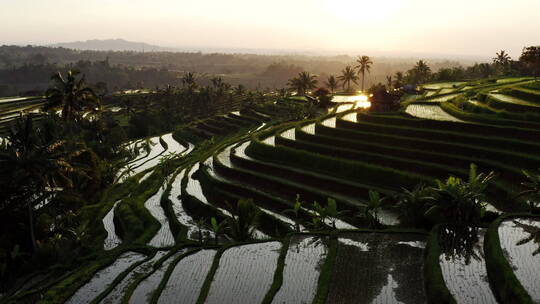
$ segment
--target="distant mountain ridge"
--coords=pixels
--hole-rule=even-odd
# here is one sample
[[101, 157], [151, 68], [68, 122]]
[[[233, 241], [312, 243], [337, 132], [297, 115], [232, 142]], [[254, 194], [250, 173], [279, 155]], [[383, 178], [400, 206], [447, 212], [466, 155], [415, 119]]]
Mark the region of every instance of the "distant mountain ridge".
[[94, 39], [92, 40], [80, 41], [60, 43], [53, 44], [48, 46], [55, 47], [61, 47], [78, 50], [106, 51], [136, 51], [140, 52], [147, 51], [179, 51], [179, 49], [172, 48], [159, 46], [150, 44], [143, 42], [137, 42], [129, 41], [122, 39], [106, 39], [104, 40]]

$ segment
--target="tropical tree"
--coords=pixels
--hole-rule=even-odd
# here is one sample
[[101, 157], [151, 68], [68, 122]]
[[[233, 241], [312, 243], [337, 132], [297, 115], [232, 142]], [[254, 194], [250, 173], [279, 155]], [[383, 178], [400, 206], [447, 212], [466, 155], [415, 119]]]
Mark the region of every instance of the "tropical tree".
[[308, 72], [301, 72], [298, 76], [299, 79], [303, 86], [304, 91], [312, 90], [312, 89], [316, 88], [317, 82], [317, 76], [315, 75], [313, 75]]
[[373, 62], [369, 56], [368, 56], [362, 55], [364, 56], [359, 56], [356, 62], [359, 64], [354, 68], [358, 69], [358, 74], [362, 74], [362, 83], [361, 90], [364, 91], [364, 86], [365, 74], [366, 72], [370, 73], [371, 64], [372, 66]]
[[219, 237], [223, 232], [225, 228], [227, 223], [226, 221], [218, 222], [216, 218], [214, 217], [212, 217], [210, 223], [210, 227], [209, 225], [210, 230], [214, 233], [214, 241], [217, 246], [218, 242]]
[[394, 79], [393, 86], [395, 88], [401, 88], [405, 83], [403, 72], [396, 72]]
[[304, 89], [303, 83], [301, 81], [298, 77], [295, 77], [289, 80], [287, 85], [288, 85], [290, 89], [296, 91], [297, 95], [304, 95], [305, 90]]
[[187, 89], [189, 93], [193, 93], [197, 88], [198, 87], [195, 74], [191, 72], [187, 72], [182, 76], [181, 80], [183, 87]]
[[354, 70], [351, 66], [346, 66], [344, 70], [342, 70], [342, 76], [341, 74], [338, 78], [341, 82], [344, 89], [346, 84], [347, 87], [347, 91], [350, 91], [350, 82], [357, 83], [358, 79], [359, 79]]
[[496, 57], [493, 58], [493, 63], [503, 65], [503, 66], [508, 64], [510, 60], [510, 56], [504, 50], [500, 50], [502, 51], [496, 53]]
[[539, 75], [540, 77], [540, 46], [531, 46], [523, 49], [522, 53], [519, 59], [522, 62], [531, 70], [532, 74], [535, 78], [536, 79]]
[[240, 84], [234, 88], [234, 94], [237, 96], [242, 96], [246, 93], [246, 89], [244, 85]]
[[390, 75], [388, 76], [386, 76], [387, 86], [388, 90], [390, 91], [392, 89], [393, 83], [392, 76]]
[[33, 249], [36, 250], [36, 243], [33, 214], [36, 207], [48, 200], [61, 188], [69, 188], [73, 186], [70, 176], [78, 170], [70, 164], [70, 159], [78, 155], [83, 151], [67, 152], [65, 140], [46, 142], [45, 137], [34, 125], [31, 117], [27, 116], [19, 119], [10, 131], [7, 145], [0, 150], [0, 179], [2, 186], [1, 200], [6, 208], [27, 208], [30, 237]]
[[499, 68], [500, 71], [504, 73], [508, 67], [510, 63], [511, 58], [510, 57], [504, 50], [499, 51], [501, 52], [496, 53], [496, 57], [493, 58], [493, 62], [495, 66]]
[[62, 109], [61, 115], [64, 121], [74, 121], [81, 118], [81, 112], [84, 110], [94, 112], [100, 108], [100, 102], [93, 90], [85, 85], [85, 79], [84, 75], [78, 79], [79, 72], [75, 70], [69, 70], [65, 79], [60, 72], [57, 73], [51, 77], [53, 84], [53, 86], [46, 91], [46, 95], [47, 101], [44, 107], [45, 110], [55, 109], [61, 107]]
[[409, 76], [413, 81], [413, 82], [417, 84], [420, 83], [424, 83], [428, 81], [430, 77], [431, 73], [431, 69], [430, 68], [425, 61], [421, 60], [419, 60], [412, 69], [407, 72], [409, 72]]
[[335, 89], [337, 88], [339, 83], [338, 82], [334, 75], [330, 75], [325, 83], [325, 86], [332, 92], [330, 93], [334, 93]]

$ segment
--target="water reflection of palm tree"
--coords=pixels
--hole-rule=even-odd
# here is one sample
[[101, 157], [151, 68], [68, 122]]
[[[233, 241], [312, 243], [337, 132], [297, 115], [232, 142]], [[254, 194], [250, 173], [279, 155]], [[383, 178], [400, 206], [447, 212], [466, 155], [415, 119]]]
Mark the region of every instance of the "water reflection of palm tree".
[[540, 253], [540, 227], [534, 225], [530, 225], [518, 222], [519, 221], [513, 221], [515, 227], [518, 227], [522, 229], [525, 233], [529, 234], [528, 236], [519, 241], [516, 245], [522, 245], [528, 243], [532, 241], [537, 244], [538, 248], [531, 254], [534, 256]]
[[466, 227], [454, 225], [452, 226], [441, 226], [439, 232], [439, 244], [442, 252], [447, 260], [455, 260], [464, 259], [466, 265], [470, 264], [472, 258], [479, 261], [483, 259], [479, 254], [481, 251], [478, 246], [480, 245], [479, 239], [479, 228], [470, 226]]

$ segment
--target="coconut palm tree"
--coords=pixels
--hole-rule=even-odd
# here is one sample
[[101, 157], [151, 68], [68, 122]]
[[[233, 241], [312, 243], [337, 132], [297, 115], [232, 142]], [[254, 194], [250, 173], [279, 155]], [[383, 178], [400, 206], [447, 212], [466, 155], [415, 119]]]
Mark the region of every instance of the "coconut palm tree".
[[431, 70], [430, 68], [425, 61], [421, 60], [419, 60], [412, 69], [415, 80], [419, 83], [423, 83], [429, 80], [429, 78], [431, 74]]
[[364, 86], [365, 74], [366, 72], [370, 73], [371, 64], [372, 66], [373, 62], [369, 56], [368, 56], [362, 55], [364, 56], [359, 56], [359, 57], [356, 62], [359, 64], [354, 68], [358, 70], [358, 74], [362, 74], [362, 85], [361, 90], [364, 91]]
[[303, 86], [304, 91], [306, 91], [314, 89], [316, 86], [318, 81], [316, 80], [317, 76], [316, 75], [312, 75], [308, 72], [301, 72], [298, 76], [299, 79]]
[[404, 84], [404, 77], [403, 72], [396, 72], [394, 79], [393, 86], [395, 88], [401, 88]]
[[339, 84], [337, 79], [332, 75], [330, 75], [325, 83], [325, 85], [329, 90], [330, 88], [331, 93], [334, 93], [335, 89], [337, 88]]
[[390, 75], [388, 76], [386, 76], [387, 86], [388, 90], [390, 91], [392, 88], [393, 83], [392, 76]]
[[196, 77], [194, 73], [190, 72], [187, 72], [182, 76], [181, 80], [183, 87], [187, 89], [189, 91], [188, 92], [192, 93], [196, 90], [198, 86], [196, 81]]
[[243, 96], [245, 94], [246, 90], [245, 86], [241, 84], [240, 84], [234, 88], [234, 94], [237, 96]]
[[79, 172], [70, 163], [71, 158], [79, 155], [83, 151], [65, 152], [66, 141], [59, 141], [45, 142], [45, 137], [38, 128], [34, 128], [31, 115], [19, 119], [10, 131], [8, 144], [0, 151], [0, 179], [8, 184], [2, 186], [4, 192], [2, 196], [9, 193], [8, 189], [17, 189], [8, 197], [3, 197], [4, 203], [14, 202], [24, 206], [17, 206], [28, 209], [29, 228], [32, 247], [36, 251], [36, 243], [33, 219], [33, 213], [35, 208], [53, 196], [56, 189], [73, 187], [70, 174]]
[[496, 57], [493, 58], [493, 63], [498, 64], [496, 65], [506, 66], [509, 62], [511, 58], [510, 57], [504, 50], [499, 51], [501, 52], [496, 53]]
[[297, 77], [293, 77], [295, 78], [290, 79], [287, 84], [290, 88], [292, 90], [296, 91], [297, 93], [297, 95], [304, 95], [304, 88], [303, 84], [299, 78]]
[[84, 110], [94, 112], [100, 108], [100, 102], [93, 90], [86, 86], [84, 74], [80, 79], [77, 79], [77, 75], [81, 72], [74, 70], [69, 70], [65, 79], [60, 72], [57, 73], [51, 77], [53, 84], [53, 86], [46, 91], [46, 95], [47, 101], [44, 107], [45, 111], [61, 107], [62, 109], [61, 115], [64, 121], [75, 121], [81, 118], [81, 112]]
[[351, 81], [357, 84], [358, 79], [359, 79], [354, 70], [351, 66], [346, 66], [344, 70], [342, 70], [342, 75], [337, 78], [342, 82], [343, 89], [344, 87], [345, 89], [345, 85], [347, 85], [347, 91], [350, 91], [350, 85]]

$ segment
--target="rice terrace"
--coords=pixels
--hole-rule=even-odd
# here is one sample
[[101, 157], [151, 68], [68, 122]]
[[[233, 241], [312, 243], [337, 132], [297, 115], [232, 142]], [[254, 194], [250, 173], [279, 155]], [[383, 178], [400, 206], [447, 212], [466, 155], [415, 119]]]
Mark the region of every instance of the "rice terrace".
[[[0, 303], [295, 303], [540, 303], [540, 47], [526, 45], [515, 56], [501, 50], [484, 59], [452, 61], [428, 56], [347, 55], [256, 52], [251, 49], [181, 50], [122, 40], [93, 40], [55, 45], [0, 45]], [[332, 7], [326, 10], [342, 19], [347, 15]], [[382, 6], [363, 1], [369, 8], [381, 10]], [[381, 22], [367, 17], [366, 24]]]

